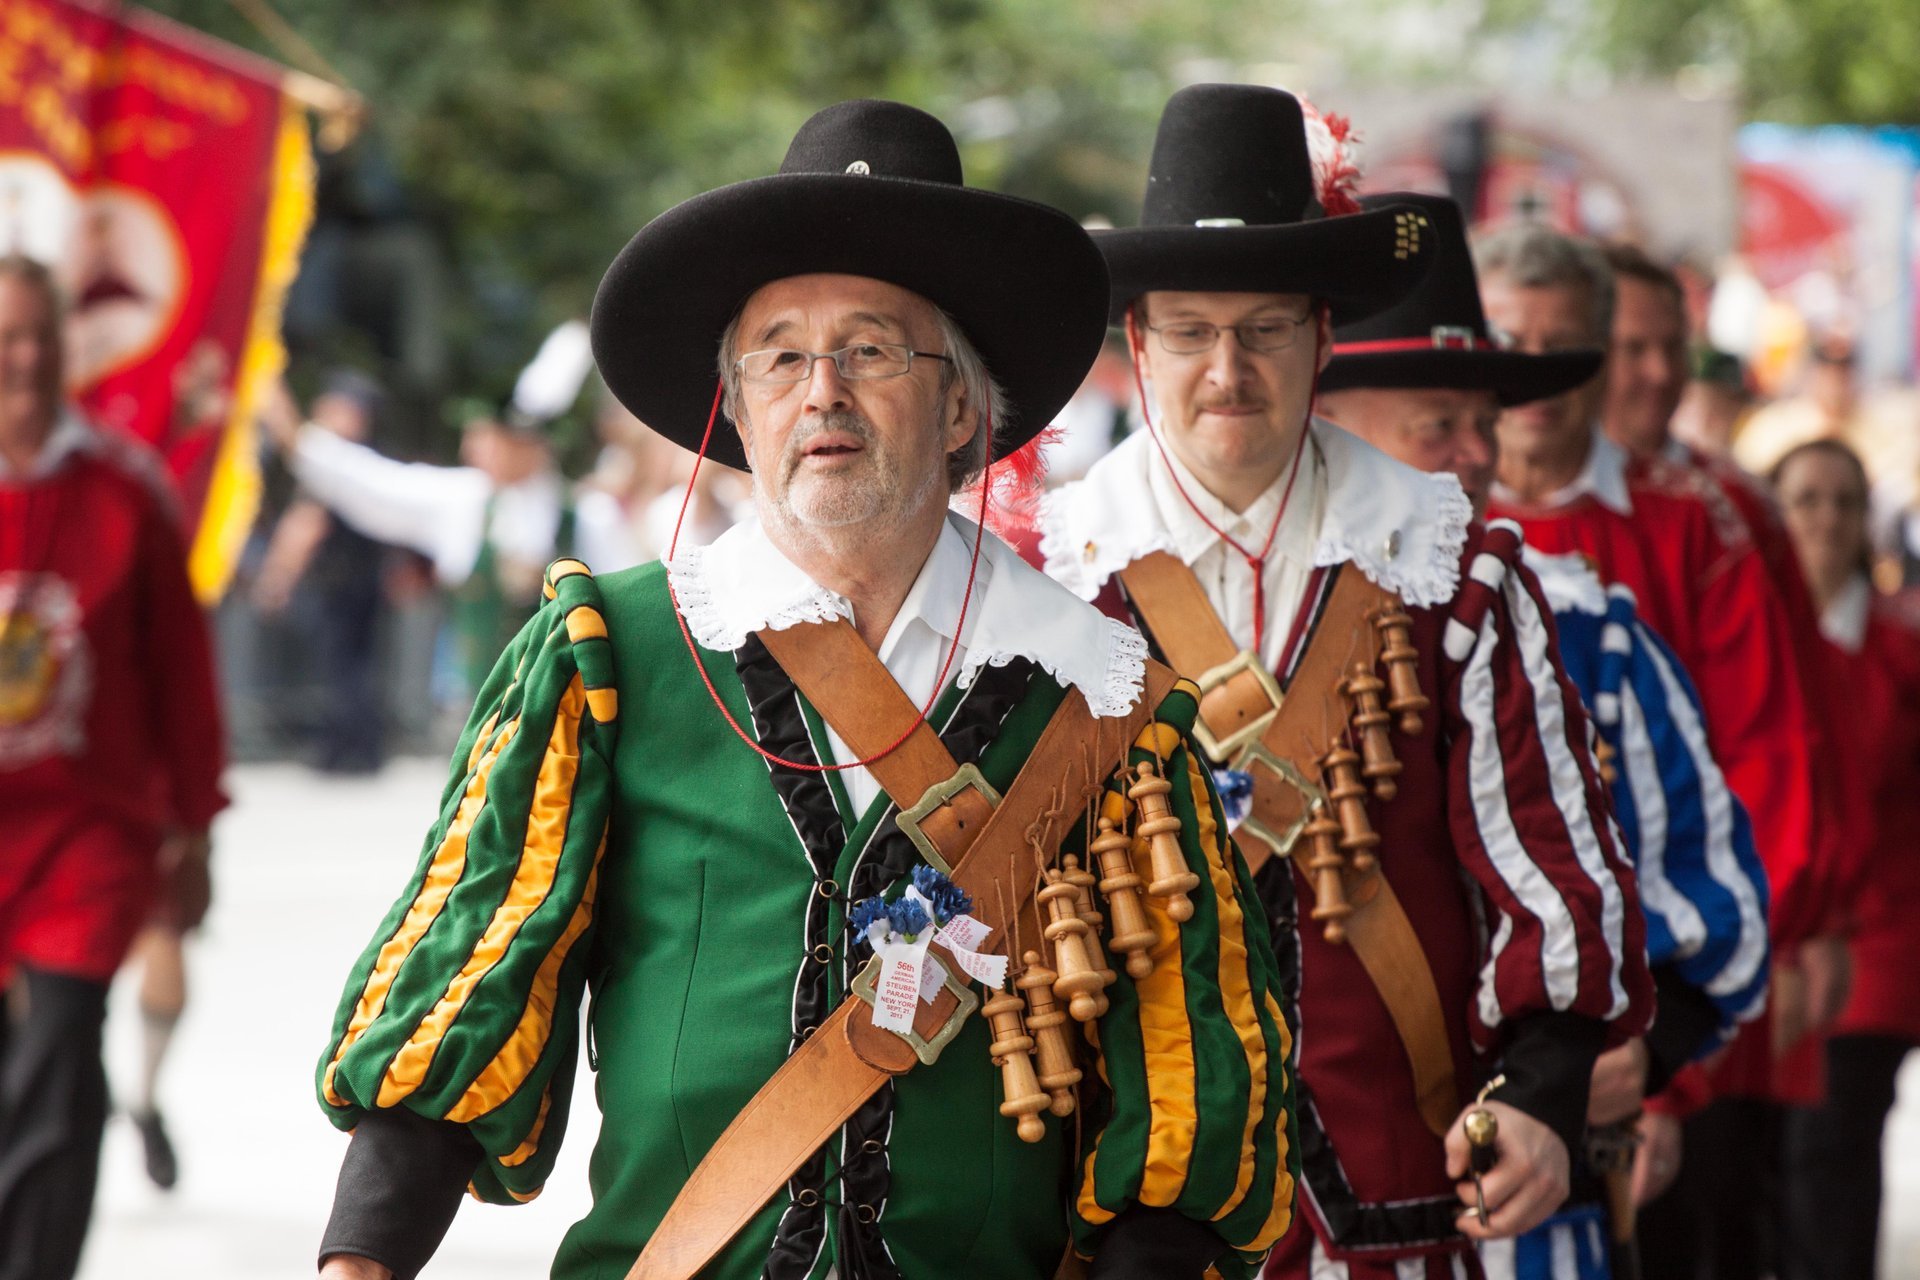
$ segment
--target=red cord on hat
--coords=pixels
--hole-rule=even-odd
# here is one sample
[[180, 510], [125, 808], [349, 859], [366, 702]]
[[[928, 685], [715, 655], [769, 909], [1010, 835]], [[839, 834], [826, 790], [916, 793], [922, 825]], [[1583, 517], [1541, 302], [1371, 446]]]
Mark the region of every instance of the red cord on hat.
[[[1254, 654], [1263, 661], [1264, 616], [1265, 612], [1264, 567], [1288, 507], [1302, 458], [1317, 396], [1322, 336], [1316, 307], [1314, 371], [1310, 388], [1309, 403], [1279, 508], [1260, 551], [1253, 553], [1211, 520], [1198, 506], [1184, 488], [1154, 427], [1137, 357], [1130, 355], [1136, 388], [1140, 398], [1143, 421], [1179, 495], [1197, 518], [1244, 559], [1252, 574], [1254, 585]], [[1134, 311], [1130, 305], [1126, 317], [1128, 336], [1135, 351], [1143, 347]], [[1224, 330], [1218, 337], [1225, 340], [1228, 334]]]
[[[703, 664], [679, 604], [669, 573], [668, 587], [680, 632], [709, 696], [735, 734], [756, 753], [773, 764], [810, 773], [837, 772], [867, 767], [897, 750], [926, 722], [945, 684], [960, 643], [974, 586], [985, 529], [992, 460], [992, 410], [990, 401], [984, 410], [988, 461], [981, 478], [981, 509], [967, 582], [953, 639], [929, 697], [911, 725], [891, 744], [873, 755], [851, 763], [829, 765], [788, 760], [761, 747], [740, 725], [725, 704]], [[681, 527], [693, 494], [695, 481], [709, 445], [725, 383], [718, 383], [707, 423], [676, 521], [666, 559], [674, 558]]]

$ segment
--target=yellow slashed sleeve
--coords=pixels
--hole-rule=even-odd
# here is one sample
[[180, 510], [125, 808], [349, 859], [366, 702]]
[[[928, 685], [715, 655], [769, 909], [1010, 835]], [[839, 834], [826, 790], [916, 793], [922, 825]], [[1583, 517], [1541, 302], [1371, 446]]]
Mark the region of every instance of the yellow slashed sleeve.
[[612, 688], [608, 642], [592, 577], [571, 571], [550, 580], [550, 601], [511, 644], [486, 682], [458, 749], [439, 820], [429, 834], [412, 880], [376, 933], [348, 980], [317, 1076], [322, 1104], [337, 1125], [350, 1129], [367, 1110], [403, 1107], [429, 1118], [466, 1124], [489, 1159], [474, 1175], [475, 1193], [493, 1201], [522, 1202], [539, 1193], [565, 1128], [598, 882], [609, 819], [615, 725], [595, 716], [593, 693]]

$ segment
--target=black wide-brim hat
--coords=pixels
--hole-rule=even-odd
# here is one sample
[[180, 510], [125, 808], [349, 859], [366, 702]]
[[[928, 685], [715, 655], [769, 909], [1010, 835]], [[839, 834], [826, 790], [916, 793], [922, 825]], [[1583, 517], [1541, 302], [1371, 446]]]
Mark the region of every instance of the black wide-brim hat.
[[1159, 123], [1138, 227], [1094, 232], [1113, 280], [1109, 319], [1117, 325], [1138, 296], [1154, 290], [1307, 294], [1328, 304], [1336, 325], [1376, 313], [1404, 295], [1425, 272], [1429, 234], [1417, 209], [1388, 209], [1329, 216], [1322, 205], [1299, 100], [1283, 90], [1249, 85], [1202, 84], [1182, 89], [1170, 97]]
[[1460, 206], [1449, 198], [1407, 192], [1365, 197], [1361, 203], [1368, 208], [1415, 207], [1424, 212], [1432, 228], [1432, 265], [1414, 290], [1395, 305], [1366, 319], [1336, 327], [1333, 358], [1318, 380], [1320, 392], [1360, 388], [1489, 390], [1506, 407], [1556, 396], [1588, 382], [1598, 371], [1605, 354], [1597, 349], [1531, 354], [1504, 349], [1493, 337], [1485, 318]]
[[[1004, 457], [1042, 431], [1077, 390], [1103, 342], [1108, 291], [1105, 265], [1087, 233], [1066, 213], [1034, 202], [964, 186], [957, 146], [945, 126], [924, 111], [890, 101], [841, 102], [814, 115], [796, 133], [778, 174], [724, 186], [669, 209], [638, 232], [610, 266], [597, 292], [590, 323], [593, 353], [608, 388], [641, 422], [689, 449], [698, 449], [718, 383], [718, 346], [725, 329], [756, 289], [776, 280], [819, 272], [881, 279], [924, 297], [954, 318], [1006, 394], [1007, 414], [993, 423], [992, 457]], [[722, 409], [707, 453], [717, 461], [744, 468], [744, 452]]]

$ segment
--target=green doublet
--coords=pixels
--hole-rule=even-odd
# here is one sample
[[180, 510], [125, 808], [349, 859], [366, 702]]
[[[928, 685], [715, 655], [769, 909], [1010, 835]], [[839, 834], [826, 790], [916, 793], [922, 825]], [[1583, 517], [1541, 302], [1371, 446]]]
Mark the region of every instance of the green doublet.
[[[770, 781], [769, 765], [737, 737], [713, 705], [686, 650], [658, 563], [601, 580], [573, 578], [507, 650], [477, 705], [418, 871], [350, 978], [319, 1073], [323, 1105], [343, 1128], [369, 1107], [399, 1105], [468, 1124], [490, 1157], [473, 1178], [476, 1195], [503, 1203], [532, 1197], [550, 1171], [565, 1125], [583, 985], [603, 1123], [590, 1166], [594, 1209], [567, 1234], [552, 1273], [563, 1280], [621, 1280], [699, 1158], [814, 1024], [841, 1000], [850, 974], [845, 891], [882, 840], [898, 840], [887, 798], [852, 816], [835, 778], [823, 829]], [[1141, 1017], [1142, 1001], [1168, 998], [1120, 974], [1103, 1027], [1107, 1056], [1081, 1055], [1112, 1092], [1085, 1117], [1050, 1119], [1044, 1141], [1026, 1145], [998, 1112], [1000, 1084], [983, 1018], [972, 1018], [938, 1062], [895, 1080], [870, 1136], [831, 1145], [814, 1176], [819, 1204], [778, 1194], [704, 1274], [731, 1279], [824, 1275], [844, 1247], [845, 1215], [856, 1214], [900, 1275], [1048, 1280], [1072, 1232], [1087, 1246], [1126, 1203], [1165, 1204], [1207, 1221], [1243, 1253], [1224, 1269], [1242, 1275], [1286, 1225], [1293, 1192], [1289, 1052], [1273, 958], [1243, 865], [1225, 842], [1209, 779], [1177, 748], [1164, 756], [1192, 865], [1226, 900], [1197, 892], [1201, 928], [1168, 926], [1159, 983], [1178, 982], [1175, 1016]], [[978, 765], [996, 789], [1009, 786], [1065, 691], [1036, 667], [1020, 681], [1007, 674]], [[830, 759], [818, 719], [791, 688], [757, 709], [731, 654], [701, 650], [703, 664], [734, 718], [750, 733], [782, 704], [818, 759]], [[932, 720], [942, 732], [962, 720], [975, 690], [945, 689]], [[1195, 710], [1191, 697], [1173, 694], [1157, 727], [1178, 743]], [[600, 654], [610, 654], [618, 724], [604, 691], [594, 708], [585, 693], [605, 681]], [[554, 863], [545, 891], [519, 893], [543, 859]], [[606, 639], [572, 613], [598, 602]], [[1072, 1161], [1076, 1121], [1089, 1156], [1083, 1172]], [[449, 868], [449, 844], [464, 843], [459, 868]]]

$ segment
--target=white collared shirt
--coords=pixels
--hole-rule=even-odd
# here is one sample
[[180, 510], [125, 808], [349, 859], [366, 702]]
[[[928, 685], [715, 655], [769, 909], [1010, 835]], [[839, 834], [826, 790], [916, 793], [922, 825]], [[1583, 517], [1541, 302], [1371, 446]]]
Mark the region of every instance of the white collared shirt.
[[1148, 481], [1156, 521], [1171, 537], [1175, 553], [1195, 574], [1237, 648], [1252, 649], [1254, 641], [1254, 571], [1248, 560], [1205, 522], [1209, 521], [1248, 551], [1259, 554], [1271, 530], [1274, 537], [1264, 563], [1263, 663], [1271, 670], [1279, 664], [1289, 630], [1314, 569], [1313, 555], [1325, 508], [1327, 479], [1320, 449], [1309, 434], [1285, 511], [1280, 511], [1291, 465], [1243, 512], [1236, 514], [1204, 488], [1171, 450], [1165, 456], [1166, 465], [1151, 468]]
[[1847, 653], [1856, 654], [1863, 648], [1873, 600], [1873, 590], [1869, 580], [1863, 573], [1853, 577], [1840, 589], [1822, 612], [1819, 627], [1824, 637]]
[[[959, 628], [963, 630], [949, 677], [969, 688], [981, 669], [1023, 658], [1034, 661], [1060, 682], [1080, 689], [1096, 717], [1124, 715], [1142, 695], [1146, 641], [1133, 629], [1101, 614], [1029, 566], [996, 536], [986, 535], [963, 624], [961, 617], [977, 525], [951, 512], [878, 648], [877, 656], [916, 707], [925, 707]], [[734, 526], [708, 547], [685, 548], [668, 567], [681, 613], [696, 639], [708, 649], [736, 651], [752, 632], [838, 618], [855, 621], [850, 600], [819, 585], [782, 553], [757, 521]], [[882, 790], [866, 768], [853, 768], [840, 773], [855, 814], [863, 814]], [[829, 726], [828, 744], [838, 764], [858, 759]]]
[[1633, 510], [1626, 474], [1628, 455], [1596, 426], [1591, 432], [1591, 444], [1581, 469], [1567, 485], [1538, 500], [1528, 501], [1497, 480], [1492, 487], [1492, 501], [1497, 504], [1539, 510], [1555, 510], [1568, 506], [1586, 496], [1591, 496], [1602, 505], [1621, 515], [1630, 516]]

